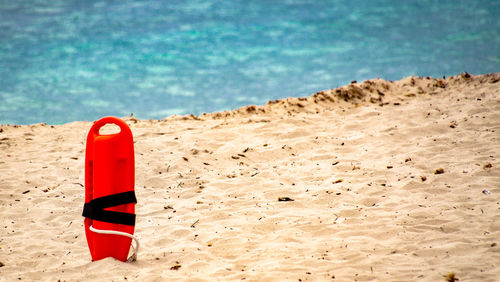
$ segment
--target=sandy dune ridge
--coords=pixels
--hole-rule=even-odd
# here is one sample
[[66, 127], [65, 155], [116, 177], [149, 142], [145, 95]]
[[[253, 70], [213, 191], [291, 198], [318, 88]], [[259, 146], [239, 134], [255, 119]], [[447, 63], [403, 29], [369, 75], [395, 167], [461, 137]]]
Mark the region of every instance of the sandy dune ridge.
[[137, 281], [175, 280], [204, 281], [231, 280], [272, 281], [439, 281], [452, 271], [461, 281], [499, 281], [500, 274], [500, 74], [473, 75], [463, 74], [443, 79], [410, 77], [394, 82], [375, 79], [319, 92], [309, 97], [283, 99], [260, 106], [248, 106], [232, 111], [191, 116], [174, 116], [159, 120], [138, 120], [132, 116], [124, 118], [131, 127], [135, 139], [137, 212], [136, 235], [141, 240], [141, 251], [137, 262], [123, 263], [110, 258], [92, 263], [86, 244], [81, 213], [84, 200], [84, 163], [85, 141], [91, 122], [74, 122], [56, 126], [37, 124], [24, 126], [0, 125], [0, 280]]

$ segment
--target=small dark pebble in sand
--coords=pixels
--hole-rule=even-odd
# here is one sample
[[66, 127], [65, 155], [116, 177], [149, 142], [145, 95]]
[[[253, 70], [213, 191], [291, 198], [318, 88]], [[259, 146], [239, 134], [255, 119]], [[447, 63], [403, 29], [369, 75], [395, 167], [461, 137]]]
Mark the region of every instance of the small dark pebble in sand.
[[280, 197], [279, 196], [278, 201], [282, 202], [283, 201], [293, 201], [295, 200], [289, 197]]
[[491, 168], [494, 166], [490, 163], [489, 163], [485, 165], [484, 166], [485, 169]]
[[435, 170], [434, 174], [443, 174], [444, 173], [444, 169], [443, 168], [439, 168]]
[[0, 267], [2, 267], [6, 265], [2, 262], [0, 262]]
[[425, 176], [421, 176], [421, 180], [424, 181], [428, 180], [427, 179], [427, 177]]
[[30, 192], [30, 190], [25, 190], [27, 191], [22, 192], [22, 194], [26, 194]]
[[180, 264], [176, 264], [174, 265], [169, 269], [172, 270], [177, 270], [182, 267], [181, 266]]
[[493, 247], [497, 246], [497, 243], [493, 243], [492, 242], [491, 247]]

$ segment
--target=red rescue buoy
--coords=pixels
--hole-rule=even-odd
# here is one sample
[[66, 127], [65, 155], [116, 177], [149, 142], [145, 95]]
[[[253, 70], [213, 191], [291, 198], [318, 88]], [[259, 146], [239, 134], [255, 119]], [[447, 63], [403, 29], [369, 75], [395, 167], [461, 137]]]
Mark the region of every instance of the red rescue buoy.
[[[106, 117], [95, 122], [88, 134], [86, 146], [85, 165], [85, 203], [83, 212], [87, 242], [93, 262], [108, 257], [113, 257], [122, 261], [127, 261], [135, 226], [135, 207], [136, 199], [134, 190], [135, 180], [134, 148], [132, 132], [125, 122], [115, 117]], [[109, 123], [119, 126], [120, 132], [109, 135], [100, 135], [100, 128]]]

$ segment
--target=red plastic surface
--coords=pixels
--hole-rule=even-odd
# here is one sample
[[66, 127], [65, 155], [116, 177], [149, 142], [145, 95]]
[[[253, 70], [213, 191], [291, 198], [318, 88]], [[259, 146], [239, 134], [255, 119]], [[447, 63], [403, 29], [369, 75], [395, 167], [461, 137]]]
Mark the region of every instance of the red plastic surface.
[[[113, 117], [105, 117], [96, 122], [90, 130], [87, 137], [85, 167], [85, 204], [97, 198], [123, 192], [133, 191], [135, 186], [135, 168], [133, 140], [132, 132], [125, 122], [120, 119]], [[97, 229], [121, 231], [133, 234], [135, 227], [126, 225], [109, 223], [85, 218], [85, 231], [88, 245], [93, 262], [108, 257], [112, 257], [126, 262], [132, 239], [124, 236], [116, 235], [99, 234], [88, 230], [91, 225]], [[120, 132], [115, 134], [107, 135], [100, 135], [99, 131], [101, 127], [108, 123], [117, 124], [120, 128]], [[105, 209], [107, 210], [123, 212], [135, 214], [135, 204], [126, 204]]]

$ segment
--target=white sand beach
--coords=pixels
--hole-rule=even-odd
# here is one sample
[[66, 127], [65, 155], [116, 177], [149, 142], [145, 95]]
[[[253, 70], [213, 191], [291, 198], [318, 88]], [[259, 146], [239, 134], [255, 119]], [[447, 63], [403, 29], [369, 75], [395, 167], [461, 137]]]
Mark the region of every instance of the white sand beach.
[[[111, 258], [92, 262], [85, 238], [83, 223], [85, 141], [92, 122], [74, 122], [62, 125], [0, 125], [0, 281], [233, 281], [445, 281], [444, 276], [452, 273], [461, 281], [498, 281], [500, 277], [500, 74], [472, 75], [465, 74], [446, 78], [410, 77], [394, 82], [377, 79], [354, 83], [335, 89], [322, 91], [308, 97], [272, 101], [262, 106], [249, 106], [232, 111], [192, 116], [173, 116], [160, 120], [139, 120], [133, 117], [124, 117], [134, 134], [136, 166], [136, 235], [142, 243], [137, 262], [124, 263]], [[293, 201], [278, 201], [284, 196]]]

